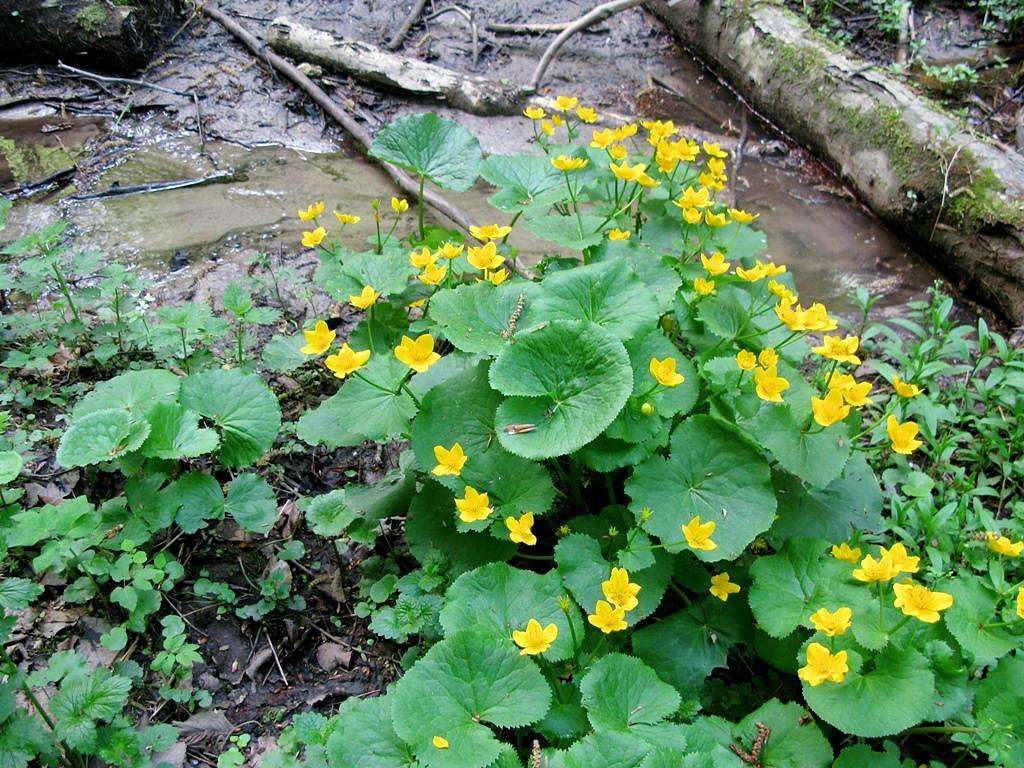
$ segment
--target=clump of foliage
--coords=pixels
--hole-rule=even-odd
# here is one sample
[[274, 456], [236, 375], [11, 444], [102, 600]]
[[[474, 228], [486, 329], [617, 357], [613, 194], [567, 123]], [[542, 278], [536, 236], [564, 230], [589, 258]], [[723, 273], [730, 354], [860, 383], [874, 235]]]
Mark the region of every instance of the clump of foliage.
[[[371, 209], [376, 231], [365, 246], [346, 246], [342, 234], [359, 216], [315, 202], [301, 212], [304, 245], [321, 257], [314, 282], [358, 320], [343, 342], [337, 317], [311, 322], [299, 338], [282, 333], [263, 345], [263, 367], [340, 382], [336, 392], [285, 425], [278, 396], [258, 373], [259, 330], [282, 319], [239, 285], [225, 292], [219, 312], [203, 303], [151, 310], [137, 300], [111, 315], [101, 302], [83, 311], [59, 232], [15, 246], [40, 253], [38, 300], [47, 295], [56, 327], [83, 350], [117, 345], [93, 364], [118, 372], [76, 399], [58, 436], [57, 462], [97, 480], [95, 494], [31, 507], [15, 484], [25, 451], [0, 441], [0, 532], [6, 564], [26, 575], [0, 579], [1, 640], [47, 584], [67, 602], [103, 602], [111, 624], [102, 645], [118, 652], [148, 641], [148, 668], [125, 659], [96, 671], [77, 653], [54, 653], [46, 668], [25, 676], [4, 649], [0, 715], [0, 764], [143, 765], [175, 739], [174, 727], [158, 722], [139, 729], [125, 709], [134, 691], [148, 685], [186, 712], [212, 700], [190, 680], [203, 652], [164, 598], [182, 587], [219, 610], [253, 622], [306, 609], [287, 567], [306, 555], [299, 540], [277, 546], [250, 599], [203, 571], [191, 581], [169, 545], [226, 521], [255, 538], [269, 534], [280, 516], [269, 458], [285, 438], [332, 449], [378, 441], [405, 447], [396, 465], [374, 485], [347, 484], [297, 501], [312, 535], [367, 548], [354, 610], [379, 637], [408, 644], [403, 675], [383, 696], [345, 701], [336, 713], [297, 715], [263, 764], [384, 768], [663, 767], [894, 768], [953, 757], [1010, 766], [1024, 761], [1024, 716], [1018, 691], [1024, 679], [1024, 510], [1020, 500], [1024, 359], [988, 326], [955, 327], [948, 299], [936, 293], [887, 326], [868, 322], [873, 299], [861, 294], [861, 324], [847, 329], [820, 303], [800, 299], [791, 273], [768, 257], [753, 214], [723, 203], [728, 154], [717, 144], [688, 140], [667, 120], [592, 129], [596, 111], [560, 96], [552, 113], [528, 108], [538, 152], [483, 157], [477, 139], [459, 125], [431, 114], [404, 116], [381, 131], [372, 153], [440, 187], [465, 191], [481, 176], [497, 189], [489, 200], [507, 224], [482, 222], [465, 233], [427, 226], [422, 206], [398, 199]], [[18, 314], [4, 332], [9, 355], [45, 342], [44, 326]], [[520, 228], [551, 244], [551, 256], [525, 266], [513, 246]], [[250, 736], [236, 733], [217, 764], [242, 765]], [[5, 285], [32, 295], [25, 267]], [[394, 548], [383, 530], [405, 534]]]

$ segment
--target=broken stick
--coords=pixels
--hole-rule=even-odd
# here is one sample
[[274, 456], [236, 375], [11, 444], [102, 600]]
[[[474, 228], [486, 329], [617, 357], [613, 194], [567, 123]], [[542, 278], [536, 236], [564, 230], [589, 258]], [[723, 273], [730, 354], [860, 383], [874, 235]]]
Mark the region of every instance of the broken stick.
[[[243, 28], [237, 21], [214, 5], [204, 3], [200, 7], [203, 13], [217, 22], [244, 44], [259, 58], [292, 81], [312, 99], [328, 115], [346, 130], [366, 151], [371, 147], [372, 139], [367, 130], [295, 66], [264, 46], [259, 39]], [[438, 194], [430, 190], [424, 190], [423, 201], [448, 218], [462, 229], [468, 231], [471, 221], [465, 213]], [[419, 195], [419, 183], [408, 174], [390, 163], [381, 163], [382, 167], [400, 188], [411, 196]]]

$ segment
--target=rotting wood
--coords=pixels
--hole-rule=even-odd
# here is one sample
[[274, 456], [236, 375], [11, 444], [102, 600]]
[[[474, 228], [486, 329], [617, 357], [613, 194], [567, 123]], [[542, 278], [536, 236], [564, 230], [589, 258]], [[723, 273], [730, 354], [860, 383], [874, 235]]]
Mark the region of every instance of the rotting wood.
[[847, 181], [871, 210], [940, 269], [969, 296], [987, 305], [1014, 324], [1024, 324], [1024, 156], [968, 131], [957, 118], [938, 109], [898, 79], [847, 54], [813, 31], [805, 21], [774, 0], [745, 5], [723, 0], [645, 0], [645, 7], [665, 21], [679, 41], [797, 141], [805, 144]]
[[416, 59], [391, 53], [365, 42], [341, 37], [281, 17], [274, 20], [267, 30], [268, 42], [276, 51], [351, 75], [359, 80], [414, 95], [441, 98], [456, 108], [478, 115], [515, 114], [519, 112], [530, 93], [528, 89], [478, 76], [464, 74]]
[[[372, 139], [368, 131], [295, 66], [262, 44], [260, 40], [246, 30], [227, 14], [211, 4], [202, 4], [201, 8], [204, 14], [215, 20], [247, 47], [260, 59], [292, 81], [302, 90], [366, 150], [372, 145]], [[472, 222], [463, 211], [432, 190], [424, 190], [424, 202], [449, 219], [462, 229], [468, 231]], [[381, 162], [380, 166], [404, 192], [415, 197], [419, 192], [419, 184], [412, 176], [393, 165]]]

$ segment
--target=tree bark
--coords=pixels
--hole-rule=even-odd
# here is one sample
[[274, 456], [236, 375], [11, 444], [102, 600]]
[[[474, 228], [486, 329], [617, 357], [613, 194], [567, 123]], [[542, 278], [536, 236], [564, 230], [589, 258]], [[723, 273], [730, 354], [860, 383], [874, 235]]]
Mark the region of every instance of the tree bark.
[[136, 0], [129, 2], [110, 0], [0, 0], [0, 58], [9, 62], [50, 62], [61, 60], [104, 72], [125, 73], [142, 67], [150, 61], [162, 41], [173, 12], [173, 0]]
[[813, 31], [806, 22], [774, 0], [745, 3], [722, 0], [647, 0], [644, 6], [665, 21], [681, 43], [732, 84], [755, 107], [829, 163], [875, 213], [968, 294], [1015, 324], [1024, 324], [1024, 156], [995, 146], [882, 70], [853, 57]]
[[281, 17], [274, 20], [267, 32], [267, 39], [272, 48], [293, 57], [319, 64], [329, 69], [349, 74], [357, 79], [409, 94], [443, 99], [455, 107], [471, 113], [483, 115], [516, 114], [521, 110], [530, 91], [483, 77], [468, 75], [415, 59], [391, 53], [361, 41], [333, 36], [326, 32]]

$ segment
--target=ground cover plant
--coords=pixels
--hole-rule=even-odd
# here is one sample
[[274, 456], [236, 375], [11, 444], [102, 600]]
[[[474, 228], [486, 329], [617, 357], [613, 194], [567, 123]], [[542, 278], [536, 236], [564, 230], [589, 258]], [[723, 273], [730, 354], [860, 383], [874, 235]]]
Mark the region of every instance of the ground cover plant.
[[[75, 342], [81, 369], [102, 372], [95, 387], [53, 394], [27, 382], [10, 406], [23, 423], [26, 403], [69, 408], [55, 456], [60, 465], [93, 478], [88, 491], [57, 504], [30, 505], [16, 483], [25, 454], [45, 439], [11, 428], [1, 448], [4, 635], [46, 588], [71, 603], [101, 603], [110, 623], [101, 641], [119, 661], [96, 671], [81, 654], [62, 650], [29, 675], [4, 651], [6, 681], [0, 695], [0, 765], [42, 763], [148, 765], [178, 737], [169, 720], [139, 724], [126, 707], [150, 687], [180, 713], [210, 706], [210, 695], [190, 680], [203, 651], [166, 600], [182, 586], [248, 622], [304, 611], [286, 564], [305, 558], [302, 540], [275, 541], [273, 560], [250, 599], [240, 600], [230, 584], [185, 571], [175, 545], [226, 522], [256, 541], [272, 532], [281, 515], [273, 467], [297, 453], [387, 442], [401, 454], [381, 482], [340, 486], [295, 500], [314, 536], [361, 552], [357, 613], [379, 637], [404, 645], [403, 673], [382, 695], [348, 699], [335, 711], [302, 713], [284, 730], [263, 766], [644, 768], [1017, 765], [1024, 761], [1024, 592], [1021, 479], [1024, 356], [985, 325], [954, 327], [948, 298], [937, 292], [888, 325], [871, 322], [872, 297], [858, 296], [864, 314], [847, 323], [798, 290], [786, 266], [771, 261], [754, 215], [729, 204], [728, 154], [717, 145], [681, 136], [670, 121], [596, 127], [595, 111], [561, 96], [552, 111], [528, 108], [536, 145], [523, 153], [485, 157], [467, 129], [430, 113], [403, 117], [381, 130], [371, 153], [443, 189], [466, 190], [481, 177], [493, 187], [494, 217], [465, 233], [427, 225], [421, 200], [394, 198], [368, 211], [332, 210], [316, 199], [297, 215], [308, 225], [300, 243], [320, 256], [314, 282], [342, 308], [292, 334], [260, 335], [283, 318], [240, 284], [226, 290], [217, 311], [203, 304], [150, 309], [118, 270], [103, 272], [88, 295], [76, 296], [74, 273], [99, 269], [70, 255], [58, 229], [15, 242], [7, 251], [33, 254], [4, 283], [11, 296], [54, 300], [6, 323], [7, 368], [46, 366], [62, 339]], [[282, 418], [284, 400], [259, 373], [289, 371], [313, 399], [294, 422]], [[535, 266], [520, 263], [514, 245], [520, 227], [551, 244], [551, 255]], [[376, 232], [365, 244], [346, 239], [345, 226], [372, 216]], [[239, 733], [219, 764], [240, 765], [248, 739]], [[138, 644], [151, 650], [145, 667], [130, 658]]]

